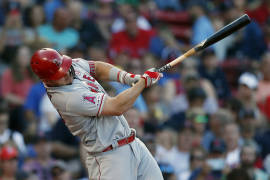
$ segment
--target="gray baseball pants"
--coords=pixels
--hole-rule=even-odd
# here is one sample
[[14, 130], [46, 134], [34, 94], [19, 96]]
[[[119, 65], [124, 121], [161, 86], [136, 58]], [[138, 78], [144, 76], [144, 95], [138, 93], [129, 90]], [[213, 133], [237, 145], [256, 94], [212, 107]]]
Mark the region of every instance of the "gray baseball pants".
[[156, 161], [146, 147], [143, 142], [142, 143], [137, 137], [132, 143], [116, 148], [110, 151], [105, 152], [95, 155], [88, 155], [86, 159], [86, 166], [88, 170], [89, 178], [91, 180], [163, 180], [162, 174], [160, 170]]

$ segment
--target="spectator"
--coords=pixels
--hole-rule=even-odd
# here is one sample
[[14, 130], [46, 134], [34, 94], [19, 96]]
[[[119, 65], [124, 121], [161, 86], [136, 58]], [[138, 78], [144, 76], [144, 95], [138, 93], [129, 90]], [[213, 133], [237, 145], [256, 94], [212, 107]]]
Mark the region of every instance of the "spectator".
[[98, 27], [99, 32], [100, 32], [106, 41], [110, 40], [111, 36], [111, 27], [113, 22], [116, 18], [116, 13], [113, 7], [113, 0], [98, 0], [97, 3], [98, 5], [96, 9], [95, 13], [92, 18], [94, 20]]
[[264, 125], [262, 124], [258, 124], [260, 123], [257, 117], [256, 116], [255, 111], [252, 109], [242, 109], [239, 114], [239, 122], [243, 143], [244, 144], [252, 144], [255, 148], [256, 146], [256, 152], [260, 152], [260, 148], [256, 142], [254, 138], [255, 138], [257, 134], [261, 132], [263, 130], [261, 130]]
[[55, 11], [60, 8], [64, 7], [66, 5], [64, 1], [63, 0], [59, 0], [47, 1], [45, 0], [44, 5], [44, 9], [46, 17], [46, 21], [48, 22], [52, 22], [54, 17]]
[[34, 161], [30, 161], [24, 164], [23, 166], [23, 170], [29, 173], [33, 173], [33, 174], [37, 175], [39, 180], [50, 180], [52, 179], [50, 171], [50, 169], [53, 163], [53, 159], [49, 156], [51, 156], [51, 145], [46, 136], [36, 136], [34, 137], [33, 137], [32, 141], [34, 144], [34, 149], [36, 153], [36, 159], [35, 157]]
[[269, 140], [270, 136], [270, 132], [269, 123], [268, 123], [265, 125], [265, 129], [261, 132], [257, 133], [255, 137], [256, 142], [259, 144], [260, 148], [260, 154], [263, 159], [269, 154], [270, 154], [270, 142]]
[[79, 139], [71, 134], [65, 125], [62, 119], [58, 119], [58, 120], [54, 125], [50, 132], [47, 133], [49, 137], [49, 139], [51, 139], [50, 143], [52, 148], [51, 149], [53, 156], [58, 159], [65, 159], [66, 161], [71, 160], [77, 157], [78, 153], [78, 149], [77, 148], [79, 143]]
[[[186, 93], [186, 87], [184, 83], [184, 77], [188, 74], [192, 74], [192, 73], [196, 74], [196, 71], [195, 73], [198, 64], [196, 59], [190, 58], [188, 58], [180, 64], [179, 70], [176, 68], [172, 68], [167, 72], [163, 72], [164, 76], [160, 81], [160, 84], [165, 87], [164, 88], [166, 92], [165, 99], [166, 101], [171, 103], [174, 102], [174, 99], [179, 96], [183, 93]], [[177, 106], [173, 106], [172, 109], [172, 113], [175, 113], [180, 110], [174, 108]]]
[[191, 107], [187, 112], [186, 118], [187, 122], [185, 123], [190, 123], [193, 129], [193, 140], [192, 144], [194, 147], [198, 147], [198, 146], [202, 145], [204, 139], [206, 127], [207, 121], [208, 123], [208, 118], [205, 113], [202, 109], [203, 108], [198, 107], [194, 107], [194, 108]]
[[239, 124], [242, 132], [243, 138], [249, 140], [247, 139], [252, 139], [255, 135], [256, 131], [257, 133], [260, 132], [263, 128], [264, 130], [264, 124], [256, 115], [256, 111], [252, 109], [246, 109], [244, 108], [240, 110], [238, 118]]
[[258, 86], [258, 82], [257, 78], [254, 74], [247, 72], [241, 75], [238, 80], [238, 86], [237, 99], [241, 102], [243, 107], [249, 109], [257, 109], [258, 112], [257, 105], [255, 99], [256, 90]]
[[208, 180], [212, 180], [214, 179], [212, 175], [211, 174], [211, 169], [206, 163], [206, 153], [203, 148], [199, 146], [199, 147], [193, 149], [190, 156], [190, 174], [187, 179], [190, 180], [203, 179]]
[[268, 175], [263, 171], [255, 167], [254, 164], [256, 160], [256, 147], [255, 147], [251, 145], [244, 145], [242, 148], [240, 156], [241, 162], [241, 168], [248, 172], [249, 175], [251, 179], [258, 180], [267, 180], [269, 179], [269, 175]]
[[206, 95], [203, 89], [198, 87], [195, 87], [190, 89], [187, 92], [187, 96], [189, 107], [190, 109], [195, 108], [199, 108], [203, 107], [204, 101], [205, 103]]
[[224, 139], [226, 146], [226, 165], [230, 167], [230, 168], [234, 168], [238, 166], [240, 163], [240, 152], [241, 146], [239, 145], [240, 141], [240, 133], [238, 125], [235, 123], [231, 122], [231, 123], [226, 124], [224, 128]]
[[270, 172], [270, 154], [268, 154], [265, 159], [264, 162], [263, 166], [264, 164], [264, 168], [268, 174], [269, 176]]
[[[264, 40], [262, 29], [259, 26], [255, 21], [252, 21], [244, 30], [243, 35], [243, 39], [241, 43], [242, 47], [240, 45], [240, 51], [244, 57], [247, 57], [252, 60], [256, 60], [260, 59], [266, 50], [267, 49], [266, 44], [266, 43]], [[251, 37], [250, 34], [253, 34]], [[252, 48], [252, 52], [251, 50]]]
[[78, 147], [79, 145], [79, 139], [71, 134], [65, 125], [62, 119], [58, 119], [57, 121], [52, 128], [51, 131], [47, 132], [48, 139], [50, 139], [51, 153], [52, 157], [55, 159], [59, 159], [64, 160], [66, 165], [66, 169], [71, 173], [73, 177], [78, 177], [82, 171], [81, 168], [82, 166], [80, 160], [78, 159], [79, 151]]
[[17, 147], [20, 154], [22, 156], [26, 155], [26, 148], [24, 140], [24, 138], [21, 133], [12, 130], [8, 128], [9, 120], [8, 105], [1, 97], [0, 100], [0, 146], [5, 144], [9, 142], [13, 142], [16, 146]]
[[26, 44], [30, 46], [33, 50], [39, 49], [43, 47], [50, 47], [50, 44], [45, 40], [39, 36], [38, 31], [38, 27], [44, 24], [45, 22], [45, 16], [43, 7], [39, 5], [35, 5], [31, 6], [25, 10], [25, 22], [27, 29], [27, 33], [29, 37], [26, 40]]
[[[233, 57], [242, 58], [240, 59], [246, 58], [250, 60], [259, 60], [263, 54], [266, 50], [267, 49], [262, 30], [256, 21], [251, 21], [251, 22], [243, 31], [239, 31], [237, 35], [235, 37], [233, 42], [227, 52], [227, 57]], [[246, 1], [241, 5], [240, 6], [242, 7], [237, 7], [237, 2], [239, 1], [233, 1], [234, 5], [232, 5], [229, 9], [228, 14], [225, 16], [230, 17], [228, 21], [232, 21], [232, 20], [237, 18], [244, 14], [246, 9]], [[252, 34], [252, 36], [249, 35]]]
[[174, 155], [177, 152], [176, 141], [177, 136], [175, 132], [171, 129], [164, 127], [156, 134], [157, 142], [155, 158], [159, 164], [169, 164], [173, 161]]
[[144, 30], [139, 28], [136, 23], [137, 15], [134, 13], [129, 13], [127, 18], [125, 19], [126, 25], [126, 26], [125, 30], [119, 32], [112, 35], [112, 38], [110, 42], [110, 57], [114, 57], [118, 54], [123, 52], [127, 53], [130, 57], [137, 58], [139, 58], [146, 53], [146, 52], [149, 48], [150, 39], [152, 38], [155, 33], [151, 30]]
[[162, 0], [155, 0], [155, 2], [157, 5], [159, 9], [164, 10], [171, 10], [178, 11], [182, 9], [180, 2], [181, 1], [173, 0], [164, 1]]
[[50, 170], [50, 171], [52, 175], [52, 180], [70, 180], [72, 179], [71, 175], [67, 169], [66, 165], [64, 161], [59, 161], [61, 160], [54, 162]]
[[32, 86], [30, 90], [24, 103], [24, 117], [25, 117], [27, 122], [27, 126], [24, 134], [26, 139], [30, 138], [28, 137], [37, 133], [38, 124], [40, 120], [41, 113], [40, 110], [40, 106], [41, 100], [44, 95], [46, 92], [44, 86], [42, 82], [38, 82]]
[[246, 72], [247, 73], [243, 73], [239, 78], [239, 84], [237, 96], [238, 99], [241, 103], [243, 107], [243, 109], [248, 109], [246, 110], [253, 109], [256, 119], [255, 123], [257, 127], [257, 128], [262, 127], [263, 127], [264, 123], [264, 120], [258, 106], [256, 102], [256, 94], [258, 85], [258, 81], [256, 76], [250, 73]]
[[179, 56], [181, 53], [185, 51], [184, 45], [180, 44], [174, 35], [169, 29], [166, 25], [162, 24], [161, 25], [157, 27], [157, 35], [152, 38], [150, 42], [150, 49], [151, 53], [152, 53], [166, 62], [170, 60], [172, 60]]
[[[235, 36], [233, 34], [221, 40], [216, 43], [215, 42], [214, 48], [214, 52], [216, 56], [218, 61], [221, 62], [222, 62], [226, 61], [228, 48], [230, 47], [234, 40]], [[216, 32], [225, 26], [225, 20], [219, 16], [215, 16], [214, 14], [214, 17], [211, 17], [212, 22], [214, 27], [214, 29]]]
[[60, 8], [55, 11], [53, 21], [51, 24], [48, 24], [39, 26], [38, 30], [39, 36], [45, 39], [50, 43], [52, 44], [55, 49], [59, 50], [63, 50], [67, 48], [70, 48], [74, 46], [78, 43], [79, 39], [79, 35], [77, 31], [72, 28], [69, 28], [71, 17], [68, 10], [64, 8]]
[[25, 180], [26, 178], [26, 174], [18, 169], [18, 153], [16, 148], [10, 145], [4, 145], [0, 150], [0, 165], [1, 171], [0, 180]]
[[201, 58], [202, 62], [201, 65], [198, 70], [199, 70], [200, 76], [209, 80], [213, 85], [217, 94], [217, 96], [221, 101], [229, 97], [230, 97], [230, 91], [226, 77], [223, 71], [218, 65], [218, 60], [213, 50], [207, 50], [202, 53]]
[[25, 23], [28, 27], [34, 31], [41, 25], [45, 23], [45, 16], [43, 7], [39, 5], [32, 5], [34, 6], [30, 6], [28, 10], [26, 11], [25, 18], [25, 22], [27, 23]]
[[40, 120], [38, 128], [38, 133], [41, 134], [45, 134], [52, 130], [52, 128], [56, 123], [60, 116], [55, 108], [52, 104], [47, 94], [44, 94], [44, 95], [41, 100], [40, 104], [40, 108], [41, 114]]
[[240, 180], [238, 179], [245, 180], [252, 180], [252, 178], [250, 178], [247, 172], [247, 171], [244, 170], [240, 168], [235, 168], [226, 175], [226, 180]]
[[163, 102], [162, 96], [160, 96], [164, 91], [164, 89], [160, 86], [154, 86], [150, 88], [149, 88], [143, 92], [143, 96], [145, 101], [147, 105], [148, 112], [148, 116], [146, 121], [151, 122], [157, 125], [157, 124], [162, 123], [168, 119], [170, 114], [170, 110], [164, 101]]
[[[129, 14], [136, 13], [135, 9], [128, 3], [126, 2], [121, 2], [123, 3], [118, 3], [118, 11], [120, 16], [116, 18], [115, 19], [112, 25], [112, 29], [111, 27], [113, 33], [117, 33], [122, 31], [126, 29], [126, 23], [128, 23], [124, 20], [128, 18]], [[151, 25], [145, 17], [139, 15], [139, 16], [136, 17], [136, 21], [137, 27], [143, 30], [145, 30], [147, 31], [151, 29]]]
[[255, 2], [258, 3], [253, 7], [248, 9], [247, 14], [253, 19], [261, 26], [265, 25], [266, 22], [267, 24], [267, 18], [269, 17], [269, 13], [270, 13], [268, 8], [269, 4], [269, 1], [263, 1], [259, 2]]
[[85, 58], [86, 56], [86, 50], [87, 48], [85, 44], [81, 43], [77, 44], [77, 45], [73, 47], [68, 49], [67, 52], [67, 56], [71, 57], [72, 58]]
[[223, 135], [223, 128], [225, 124], [230, 122], [234, 121], [234, 119], [230, 112], [228, 110], [220, 108], [217, 112], [211, 115], [210, 115], [209, 119], [208, 128], [209, 128], [206, 132], [204, 137], [203, 140], [202, 144], [205, 150], [209, 151], [211, 146], [211, 142], [215, 139], [222, 139]]
[[238, 97], [232, 97], [228, 99], [227, 99], [224, 104], [224, 108], [229, 111], [229, 112], [232, 116], [232, 118], [235, 122], [238, 119], [239, 113], [243, 107], [243, 106], [239, 99], [236, 98]]
[[1, 56], [4, 61], [9, 64], [13, 62], [12, 61], [14, 57], [14, 52], [18, 47], [23, 45], [26, 41], [27, 37], [26, 30], [23, 25], [22, 19], [22, 15], [19, 9], [19, 7], [16, 7], [16, 9], [9, 9], [9, 11], [6, 18], [5, 23], [0, 29], [0, 50]]
[[192, 0], [190, 2], [188, 11], [193, 21], [192, 30], [191, 43], [192, 45], [196, 45], [203, 41], [204, 40], [209, 37], [214, 33], [214, 29], [211, 21], [207, 15], [206, 14], [206, 6], [205, 1], [199, 0]]
[[24, 122], [23, 115], [23, 105], [26, 98], [30, 89], [34, 82], [34, 77], [29, 65], [30, 57], [30, 49], [26, 46], [21, 46], [17, 51], [13, 62], [10, 68], [5, 71], [1, 79], [1, 86], [2, 95], [9, 104], [10, 110], [10, 128], [17, 131], [22, 132], [26, 129], [26, 123]]
[[[172, 112], [175, 113], [185, 111], [191, 106], [189, 103], [192, 101], [192, 107], [193, 106], [200, 107], [204, 107], [203, 108], [205, 112], [210, 114], [214, 113], [217, 109], [218, 107], [217, 100], [215, 94], [214, 88], [210, 82], [200, 77], [196, 71], [192, 70], [185, 74], [181, 77], [181, 81], [184, 89], [184, 93], [182, 93], [176, 96], [171, 103]], [[198, 100], [203, 100], [202, 102], [200, 101]], [[200, 102], [203, 103], [199, 105]], [[188, 96], [188, 92], [190, 93]], [[189, 97], [190, 99], [187, 98]]]
[[256, 102], [261, 106], [263, 111], [263, 106], [266, 101], [266, 99], [269, 95], [270, 97], [270, 74], [269, 70], [270, 66], [270, 52], [266, 52], [268, 53], [265, 53], [262, 59], [262, 61], [260, 67], [260, 71], [262, 75], [262, 79], [259, 81], [256, 94]]
[[210, 144], [208, 156], [206, 161], [207, 165], [211, 168], [211, 173], [215, 180], [216, 179], [220, 179], [224, 176], [223, 175], [227, 168], [226, 169], [225, 158], [225, 151], [226, 149], [224, 141], [220, 138], [214, 138]]
[[179, 132], [178, 141], [177, 150], [173, 157], [172, 162], [170, 162], [174, 169], [178, 180], [181, 180], [186, 174], [189, 170], [190, 166], [189, 160], [190, 158], [190, 153], [192, 146], [192, 129], [189, 127], [183, 127]]
[[99, 30], [96, 23], [92, 20], [83, 16], [83, 11], [85, 7], [84, 7], [82, 2], [78, 1], [72, 1], [68, 3], [68, 9], [71, 14], [72, 14], [71, 21], [71, 25], [74, 29], [78, 31], [80, 38], [80, 42], [87, 46], [91, 46], [94, 44], [104, 42], [105, 40], [102, 34]]
[[94, 44], [93, 44], [87, 48], [87, 58], [101, 61], [108, 62], [109, 60], [109, 59], [106, 53], [106, 48], [107, 48], [104, 44], [100, 43], [96, 43]]

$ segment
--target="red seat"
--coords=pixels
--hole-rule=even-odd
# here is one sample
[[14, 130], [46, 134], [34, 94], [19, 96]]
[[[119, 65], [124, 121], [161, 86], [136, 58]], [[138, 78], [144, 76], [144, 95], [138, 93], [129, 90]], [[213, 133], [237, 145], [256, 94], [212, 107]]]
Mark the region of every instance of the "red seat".
[[155, 12], [155, 16], [158, 20], [170, 23], [182, 23], [189, 24], [191, 23], [190, 20], [189, 14], [185, 11], [176, 12], [170, 11], [163, 11], [159, 10]]

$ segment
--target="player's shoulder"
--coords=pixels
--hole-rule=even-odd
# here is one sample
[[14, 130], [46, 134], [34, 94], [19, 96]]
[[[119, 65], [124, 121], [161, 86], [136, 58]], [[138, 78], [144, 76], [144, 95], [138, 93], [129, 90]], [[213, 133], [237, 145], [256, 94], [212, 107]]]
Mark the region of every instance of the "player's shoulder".
[[81, 66], [85, 66], [85, 65], [89, 66], [90, 61], [91, 63], [95, 61], [91, 60], [88, 60], [80, 58], [75, 58], [73, 59], [72, 60], [72, 64], [76, 66], [76, 65]]
[[76, 59], [72, 59], [72, 65], [75, 67], [79, 67], [84, 69], [88, 67], [89, 65], [87, 60], [80, 58], [74, 58]]
[[82, 58], [73, 58], [72, 61], [72, 63], [81, 63], [86, 62], [88, 61]]
[[73, 101], [77, 99], [80, 95], [85, 93], [88, 92], [88, 88], [87, 90], [81, 83], [80, 80], [75, 79], [71, 85], [58, 87], [51, 88], [47, 89], [48, 95], [49, 98], [54, 105], [57, 109], [61, 110], [65, 109], [66, 105], [69, 101]]

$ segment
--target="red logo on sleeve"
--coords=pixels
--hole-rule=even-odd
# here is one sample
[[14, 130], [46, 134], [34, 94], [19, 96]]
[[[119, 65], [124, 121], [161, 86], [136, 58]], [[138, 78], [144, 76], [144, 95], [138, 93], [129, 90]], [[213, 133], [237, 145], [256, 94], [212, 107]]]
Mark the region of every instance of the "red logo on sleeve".
[[89, 76], [88, 77], [85, 73], [83, 76], [83, 78], [93, 82], [95, 82], [95, 79], [93, 77]]
[[83, 96], [84, 100], [86, 100], [94, 104], [95, 104], [95, 98], [97, 97], [91, 96], [84, 96], [84, 98]]

